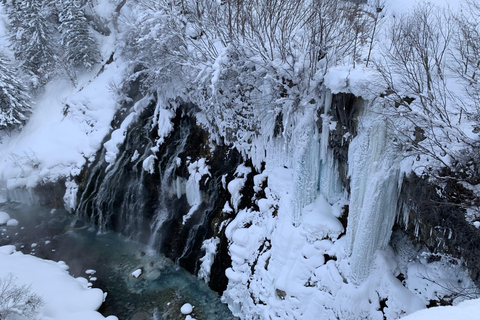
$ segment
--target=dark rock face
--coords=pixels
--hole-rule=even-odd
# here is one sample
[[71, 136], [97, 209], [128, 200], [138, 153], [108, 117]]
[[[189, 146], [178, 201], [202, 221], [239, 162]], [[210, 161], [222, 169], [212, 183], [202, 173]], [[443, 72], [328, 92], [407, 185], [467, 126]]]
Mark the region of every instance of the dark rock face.
[[399, 217], [397, 227], [403, 228], [414, 240], [423, 244], [433, 253], [444, 253], [463, 260], [466, 267], [470, 270], [472, 279], [476, 284], [480, 286], [480, 231], [465, 220], [465, 210], [460, 203], [470, 196], [468, 190], [461, 190], [460, 186], [452, 181], [448, 182], [443, 192], [440, 196], [436, 186], [426, 179], [414, 175], [404, 178], [401, 195], [401, 202], [408, 215], [408, 223], [404, 223], [403, 217]]
[[[215, 146], [212, 151], [208, 133], [195, 122], [195, 106], [181, 102], [172, 120], [174, 128], [168, 137], [156, 148], [157, 128], [153, 127], [155, 112], [156, 100], [154, 96], [150, 103], [130, 126], [127, 131], [124, 143], [120, 146], [116, 161], [108, 170], [105, 160], [105, 149], [100, 150], [95, 161], [87, 166], [77, 181], [79, 188], [79, 199], [76, 213], [79, 218], [91, 226], [106, 230], [116, 231], [151, 246], [194, 274], [198, 272], [200, 265], [200, 259], [205, 253], [201, 247], [204, 240], [216, 236], [221, 240], [211, 271], [210, 288], [222, 293], [226, 288], [228, 280], [225, 275], [225, 270], [232, 264], [228, 252], [228, 243], [223, 230], [219, 227], [222, 221], [231, 218], [221, 210], [230, 197], [228, 191], [223, 188], [222, 179], [227, 183], [233, 179], [236, 168], [242, 161], [240, 154], [234, 149], [224, 146]], [[189, 177], [188, 164], [205, 157], [210, 174], [202, 177], [200, 187], [203, 193], [203, 201], [189, 219], [184, 223], [183, 218], [190, 210], [186, 195], [179, 196], [175, 191], [177, 178], [186, 181]], [[112, 124], [113, 129], [118, 128], [131, 109], [131, 105], [121, 110]], [[153, 174], [144, 170], [143, 161], [151, 156], [155, 157]]]
[[333, 151], [335, 158], [338, 162], [339, 166], [339, 171], [343, 186], [349, 193], [349, 188], [350, 182], [347, 176], [348, 168], [348, 150], [349, 144], [357, 134], [357, 116], [364, 102], [362, 98], [357, 97], [352, 94], [344, 93], [333, 95], [331, 110], [332, 121], [336, 121], [336, 126], [335, 130], [330, 131], [329, 140], [329, 146]]

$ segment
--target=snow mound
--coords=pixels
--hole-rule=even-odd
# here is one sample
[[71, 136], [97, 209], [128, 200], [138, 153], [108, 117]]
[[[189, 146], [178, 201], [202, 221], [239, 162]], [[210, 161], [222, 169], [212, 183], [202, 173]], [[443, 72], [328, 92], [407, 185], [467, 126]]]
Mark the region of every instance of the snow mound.
[[9, 219], [10, 221], [10, 217], [8, 213], [1, 211], [0, 212], [0, 225], [2, 225], [6, 224]]
[[18, 226], [18, 222], [19, 224], [18, 220], [14, 219], [9, 219], [6, 224], [7, 226], [12, 227]]
[[193, 312], [193, 306], [191, 304], [187, 303], [186, 303], [181, 307], [180, 312], [185, 315], [189, 314]]
[[29, 285], [32, 292], [40, 296], [43, 300], [44, 304], [41, 308], [38, 317], [44, 320], [98, 320], [102, 319], [115, 320], [119, 319], [114, 316], [110, 316], [106, 318], [96, 311], [100, 307], [104, 300], [104, 293], [99, 289], [93, 289], [88, 287], [88, 281], [84, 278], [74, 278], [66, 271], [67, 268], [64, 262], [56, 262], [42, 259], [15, 251], [15, 246], [4, 246], [0, 248], [0, 279], [11, 273], [15, 278], [21, 279], [21, 284]]
[[303, 213], [303, 219], [302, 223], [303, 233], [309, 242], [313, 242], [317, 240], [321, 240], [328, 235], [333, 238], [337, 238], [344, 230], [343, 226], [339, 220], [333, 215], [331, 205], [325, 200], [323, 196], [319, 196], [314, 202], [304, 208]]

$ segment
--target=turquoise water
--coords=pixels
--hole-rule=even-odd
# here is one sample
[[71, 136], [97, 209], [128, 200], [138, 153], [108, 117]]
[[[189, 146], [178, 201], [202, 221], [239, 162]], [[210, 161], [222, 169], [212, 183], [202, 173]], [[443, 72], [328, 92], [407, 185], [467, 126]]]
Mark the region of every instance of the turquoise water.
[[[1, 210], [8, 212], [12, 217], [20, 221], [17, 227], [1, 227], [0, 245], [15, 244], [18, 250], [48, 259], [65, 261], [70, 267], [70, 273], [76, 277], [81, 276], [93, 280], [92, 285], [107, 292], [107, 299], [99, 311], [105, 315], [115, 315], [120, 319], [132, 320], [155, 319], [186, 319], [180, 312], [181, 306], [186, 302], [194, 306], [193, 317], [198, 320], [222, 320], [235, 319], [225, 304], [221, 303], [219, 295], [209, 289], [207, 285], [163, 256], [148, 250], [146, 246], [114, 233], [98, 234], [77, 223], [72, 225], [74, 216], [62, 210], [53, 211], [48, 208], [10, 204], [6, 204]], [[136, 278], [131, 274], [136, 271], [142, 274]], [[95, 270], [95, 274], [86, 274], [89, 269]]]

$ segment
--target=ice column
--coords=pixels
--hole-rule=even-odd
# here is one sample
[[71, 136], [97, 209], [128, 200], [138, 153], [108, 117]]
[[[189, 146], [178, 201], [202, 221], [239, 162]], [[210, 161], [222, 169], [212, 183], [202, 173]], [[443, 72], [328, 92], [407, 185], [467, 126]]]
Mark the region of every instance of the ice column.
[[329, 114], [332, 102], [332, 92], [327, 89], [323, 92], [320, 103], [324, 105], [324, 112], [321, 117], [322, 123], [322, 132], [319, 134], [313, 115], [315, 111], [306, 112], [306, 116], [302, 120], [294, 135], [294, 142], [295, 150], [293, 150], [294, 162], [294, 172], [295, 194], [293, 202], [294, 210], [294, 220], [297, 224], [301, 219], [301, 213], [303, 208], [314, 201], [318, 197], [319, 193], [323, 194], [327, 200], [331, 201], [333, 199], [332, 194], [339, 194], [341, 191], [341, 184], [339, 180], [337, 165], [332, 153], [328, 148], [331, 120]]
[[302, 141], [294, 144], [299, 148], [296, 157], [297, 157], [294, 161], [294, 181], [295, 185], [293, 202], [294, 214], [294, 223], [297, 224], [301, 219], [301, 214], [303, 207], [314, 201], [318, 195], [319, 160], [320, 146], [318, 132], [313, 122], [310, 125], [305, 127], [302, 135], [296, 137], [296, 139]]
[[400, 185], [398, 159], [390, 137], [384, 116], [379, 112], [374, 110], [374, 106], [370, 105], [359, 118], [358, 136], [350, 143], [348, 158], [351, 191], [347, 231], [352, 262], [352, 279], [358, 283], [362, 281], [368, 276], [376, 250], [385, 248], [388, 243], [395, 218]]

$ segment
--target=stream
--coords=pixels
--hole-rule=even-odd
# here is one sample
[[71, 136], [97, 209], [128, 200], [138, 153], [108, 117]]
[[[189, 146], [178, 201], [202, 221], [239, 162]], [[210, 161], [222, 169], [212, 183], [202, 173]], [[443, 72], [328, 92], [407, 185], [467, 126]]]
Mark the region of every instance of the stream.
[[19, 221], [16, 227], [0, 226], [0, 246], [14, 244], [18, 251], [45, 259], [57, 261], [63, 260], [70, 266], [69, 273], [75, 277], [84, 277], [90, 280], [93, 286], [107, 292], [107, 298], [99, 311], [104, 315], [116, 315], [120, 320], [175, 319], [186, 319], [179, 311], [183, 304], [188, 303], [194, 306], [192, 317], [198, 320], [223, 320], [234, 319], [226, 304], [222, 303], [218, 294], [208, 288], [206, 284], [162, 255], [152, 251], [145, 245], [132, 241], [125, 237], [113, 232], [99, 234], [94, 230], [89, 229], [75, 219], [74, 215], [62, 210], [6, 202], [0, 209]]

